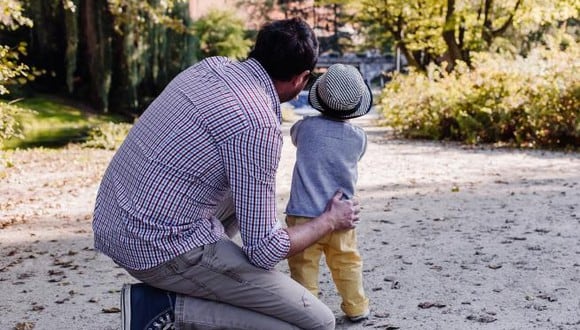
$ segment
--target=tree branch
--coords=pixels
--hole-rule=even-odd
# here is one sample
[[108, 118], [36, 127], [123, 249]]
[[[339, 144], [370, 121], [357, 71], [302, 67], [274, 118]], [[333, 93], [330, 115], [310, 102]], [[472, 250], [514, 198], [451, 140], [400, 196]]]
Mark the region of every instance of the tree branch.
[[499, 28], [491, 31], [491, 37], [495, 38], [496, 37], [502, 34], [511, 26], [513, 22], [513, 18], [521, 3], [521, 0], [518, 0], [515, 5], [512, 13], [506, 22]]

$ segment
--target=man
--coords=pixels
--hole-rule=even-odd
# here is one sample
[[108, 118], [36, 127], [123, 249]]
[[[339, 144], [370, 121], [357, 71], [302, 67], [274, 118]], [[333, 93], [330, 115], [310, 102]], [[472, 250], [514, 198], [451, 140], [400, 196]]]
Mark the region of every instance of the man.
[[[242, 62], [234, 62], [222, 57], [209, 58], [185, 70], [175, 78], [141, 116], [113, 158], [103, 178], [96, 201], [93, 227], [96, 247], [146, 285], [125, 286], [122, 295], [123, 328], [138, 329], [175, 326], [182, 329], [334, 329], [334, 317], [330, 309], [300, 285], [273, 268], [280, 261], [299, 252], [330, 232], [353, 228], [358, 220], [359, 207], [357, 201], [343, 200], [339, 190], [330, 201], [324, 213], [307, 224], [283, 229], [276, 218], [275, 180], [282, 144], [280, 103], [292, 99], [304, 88], [317, 61], [318, 42], [311, 28], [299, 18], [272, 22], [261, 29], [248, 59]], [[241, 235], [242, 248], [229, 240], [237, 227]]]

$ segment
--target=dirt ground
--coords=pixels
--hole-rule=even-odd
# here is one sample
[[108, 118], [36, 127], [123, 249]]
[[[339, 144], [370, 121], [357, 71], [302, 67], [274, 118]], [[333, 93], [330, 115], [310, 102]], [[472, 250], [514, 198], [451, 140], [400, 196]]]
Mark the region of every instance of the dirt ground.
[[[574, 153], [469, 147], [452, 144], [398, 140], [368, 120], [357, 123], [366, 127], [370, 140], [367, 153], [360, 165], [359, 194], [363, 207], [362, 221], [357, 230], [364, 266], [365, 288], [371, 300], [372, 319], [359, 324], [351, 324], [343, 319], [339, 308], [340, 300], [325, 267], [321, 276], [322, 299], [335, 311], [340, 329], [580, 329], [580, 154]], [[91, 216], [98, 183], [113, 152], [72, 146], [62, 150], [37, 149], [8, 153], [11, 166], [0, 170], [0, 329], [120, 329], [119, 295], [122, 284], [133, 281], [125, 272], [93, 249]], [[288, 194], [295, 149], [286, 138], [278, 180], [280, 220]], [[278, 266], [286, 272], [286, 263]]]

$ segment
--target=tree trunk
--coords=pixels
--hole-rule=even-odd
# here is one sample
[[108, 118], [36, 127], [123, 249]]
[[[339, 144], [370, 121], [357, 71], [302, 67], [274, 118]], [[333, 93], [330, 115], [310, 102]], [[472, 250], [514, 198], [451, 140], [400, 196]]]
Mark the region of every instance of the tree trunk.
[[112, 25], [107, 8], [107, 4], [106, 0], [85, 0], [82, 6], [83, 29], [84, 31], [86, 51], [85, 55], [88, 63], [89, 83], [89, 96], [93, 104], [100, 110], [106, 113], [108, 112], [108, 100], [111, 81], [111, 35]]
[[485, 44], [490, 45], [492, 41], [492, 20], [490, 16], [491, 16], [491, 9], [493, 5], [493, 0], [485, 0], [484, 5], [483, 11], [484, 17], [482, 33], [482, 39], [487, 43]]
[[[65, 10], [64, 15], [66, 35], [65, 66], [65, 79], [68, 93], [71, 94], [74, 92], [74, 75], [77, 68], [77, 56], [79, 39], [78, 18], [77, 13], [69, 10]], [[74, 0], [73, 3], [78, 8], [79, 4], [79, 0]]]
[[454, 69], [457, 61], [462, 59], [462, 51], [455, 37], [457, 24], [455, 14], [455, 0], [447, 0], [447, 10], [445, 20], [444, 30], [442, 36], [447, 46], [447, 51], [445, 55], [445, 60], [449, 63], [446, 69], [449, 73]]
[[423, 71], [425, 70], [407, 47], [404, 41], [403, 28], [404, 30], [404, 24], [402, 16], [399, 16], [397, 19], [396, 27], [393, 27], [390, 31], [396, 43], [396, 47], [398, 47], [401, 52], [405, 57], [408, 65], [416, 68]]

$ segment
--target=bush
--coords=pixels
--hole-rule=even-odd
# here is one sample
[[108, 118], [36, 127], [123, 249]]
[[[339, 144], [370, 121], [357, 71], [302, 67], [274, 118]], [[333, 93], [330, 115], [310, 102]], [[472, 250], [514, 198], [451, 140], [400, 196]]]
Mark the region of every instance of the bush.
[[111, 150], [115, 150], [121, 145], [132, 126], [131, 124], [111, 122], [97, 125], [90, 130], [88, 137], [83, 146], [89, 148], [97, 148]]
[[[2, 147], [7, 150], [12, 149], [42, 147], [55, 148], [64, 146], [70, 143], [80, 143], [85, 142], [91, 128], [109, 122], [118, 122], [125, 119], [118, 116], [104, 115], [96, 115], [86, 110], [80, 105], [73, 103], [69, 100], [47, 95], [38, 95], [34, 97], [19, 100], [18, 103], [11, 104], [0, 101], [0, 107], [12, 105], [7, 117], [18, 131], [18, 135], [12, 134], [3, 141]], [[17, 104], [18, 108], [14, 108]]]
[[570, 45], [565, 51], [557, 50], [536, 49], [526, 58], [506, 59], [498, 55], [480, 54], [474, 56], [473, 69], [469, 69], [464, 65], [459, 65], [454, 72], [448, 74], [442, 67], [430, 66], [427, 73], [412, 72], [408, 75], [395, 75], [390, 83], [386, 86], [379, 99], [379, 108], [384, 118], [383, 123], [393, 127], [397, 133], [410, 138], [445, 139], [462, 141], [470, 144], [499, 142], [528, 147], [580, 147], [580, 79], [578, 75], [580, 64], [577, 60], [580, 54], [577, 45]]
[[2, 150], [5, 141], [9, 139], [14, 138], [22, 137], [22, 131], [21, 126], [17, 119], [16, 120], [16, 115], [25, 111], [18, 107], [8, 103], [0, 102], [0, 150]]

